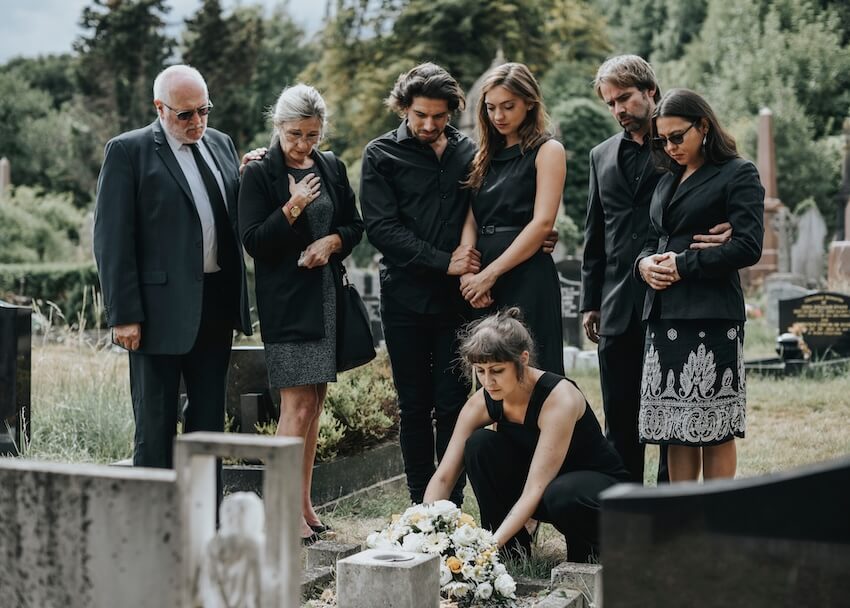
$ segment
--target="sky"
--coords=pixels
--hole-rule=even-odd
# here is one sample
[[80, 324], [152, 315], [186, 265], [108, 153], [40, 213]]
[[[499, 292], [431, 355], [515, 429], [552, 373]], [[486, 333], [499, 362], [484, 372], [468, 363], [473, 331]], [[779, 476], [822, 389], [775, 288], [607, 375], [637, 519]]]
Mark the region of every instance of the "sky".
[[[41, 54], [71, 52], [74, 39], [80, 34], [78, 22], [83, 9], [91, 0], [0, 0], [0, 64], [15, 56], [33, 57]], [[310, 33], [319, 28], [327, 0], [289, 0], [289, 11], [295, 20]], [[179, 31], [183, 19], [193, 14], [201, 4], [201, 0], [167, 0], [166, 4], [172, 8], [167, 18]], [[278, 4], [278, 0], [221, 0], [225, 10], [241, 4], [262, 4], [269, 13], [272, 7]]]

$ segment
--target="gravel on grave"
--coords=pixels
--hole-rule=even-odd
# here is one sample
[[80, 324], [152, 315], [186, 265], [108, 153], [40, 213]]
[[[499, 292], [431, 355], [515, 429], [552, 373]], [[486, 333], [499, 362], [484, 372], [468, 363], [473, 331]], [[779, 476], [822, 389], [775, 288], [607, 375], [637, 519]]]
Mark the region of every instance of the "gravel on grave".
[[[308, 601], [302, 608], [336, 608], [337, 604], [334, 589], [326, 589], [319, 598]], [[517, 597], [516, 601], [510, 605], [514, 608], [532, 608], [541, 598], [536, 595]], [[457, 603], [449, 600], [441, 600], [440, 604], [440, 608], [457, 608]]]

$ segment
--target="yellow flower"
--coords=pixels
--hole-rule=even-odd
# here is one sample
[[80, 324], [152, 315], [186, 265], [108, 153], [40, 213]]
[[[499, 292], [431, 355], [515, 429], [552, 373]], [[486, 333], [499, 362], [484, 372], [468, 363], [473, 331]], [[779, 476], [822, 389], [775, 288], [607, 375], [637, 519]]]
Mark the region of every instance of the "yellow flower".
[[401, 516], [400, 514], [392, 514], [391, 519], [392, 524], [397, 523]]
[[477, 527], [474, 518], [470, 515], [466, 513], [462, 513], [459, 517], [459, 523], [468, 525], [472, 527]]
[[461, 560], [454, 556], [449, 556], [446, 561], [446, 565], [453, 574], [457, 574], [461, 571], [463, 564]]

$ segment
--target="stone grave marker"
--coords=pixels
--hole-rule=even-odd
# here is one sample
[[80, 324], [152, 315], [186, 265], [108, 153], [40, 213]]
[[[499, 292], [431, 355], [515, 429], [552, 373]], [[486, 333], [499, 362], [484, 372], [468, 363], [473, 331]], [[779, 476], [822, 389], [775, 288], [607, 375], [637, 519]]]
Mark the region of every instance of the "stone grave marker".
[[815, 359], [829, 355], [850, 356], [850, 296], [841, 293], [819, 292], [801, 297], [779, 301], [779, 333], [789, 332], [796, 333], [800, 332]]
[[825, 276], [825, 254], [824, 245], [827, 234], [827, 226], [822, 216], [816, 206], [810, 206], [797, 220], [797, 237], [791, 248], [791, 273], [803, 277], [808, 286], [817, 287]]
[[605, 570], [602, 584], [606, 608], [631, 608], [637, 606], [686, 606], [690, 608], [796, 608], [804, 606], [846, 606], [850, 595], [850, 516], [850, 456], [791, 471], [746, 479], [680, 483], [651, 487], [622, 483], [602, 493], [601, 550]]
[[[0, 455], [17, 455], [23, 438], [30, 439], [29, 424], [31, 417], [31, 308], [17, 306], [0, 301]], [[7, 427], [13, 431], [9, 434]]]
[[10, 162], [5, 156], [0, 159], [0, 199], [4, 198], [6, 191], [11, 187], [11, 179]]
[[[803, 281], [801, 277], [795, 275], [783, 273], [773, 273], [765, 278], [764, 284], [765, 302], [765, 316], [769, 325], [776, 326], [779, 322], [779, 301], [808, 295], [813, 292], [802, 285]], [[786, 329], [782, 329], [779, 333], [783, 333]]]
[[580, 348], [582, 344], [582, 316], [579, 310], [580, 304], [581, 282], [567, 279], [559, 275], [561, 298], [561, 309], [563, 329], [563, 339], [565, 344], [572, 346], [576, 346]]
[[441, 559], [435, 554], [413, 553], [380, 549], [369, 549], [337, 561], [337, 604], [339, 608], [438, 608], [440, 604], [439, 564]]

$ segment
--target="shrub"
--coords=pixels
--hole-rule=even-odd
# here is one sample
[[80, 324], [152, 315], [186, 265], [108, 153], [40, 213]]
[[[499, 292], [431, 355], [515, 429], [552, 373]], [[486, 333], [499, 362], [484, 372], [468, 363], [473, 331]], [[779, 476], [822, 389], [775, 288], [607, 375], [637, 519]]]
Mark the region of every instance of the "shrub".
[[[398, 425], [397, 396], [393, 385], [388, 357], [382, 350], [375, 360], [366, 365], [339, 375], [338, 382], [330, 385], [320, 421], [316, 461], [324, 461], [358, 452], [396, 434]], [[257, 427], [258, 433], [275, 435], [277, 425], [272, 422]]]
[[67, 324], [78, 328], [99, 327], [103, 322], [99, 291], [99, 282], [96, 268], [93, 262], [83, 263], [16, 264], [0, 264], [0, 297], [14, 300], [16, 295], [31, 299], [42, 311], [48, 310], [50, 302], [54, 304]]

